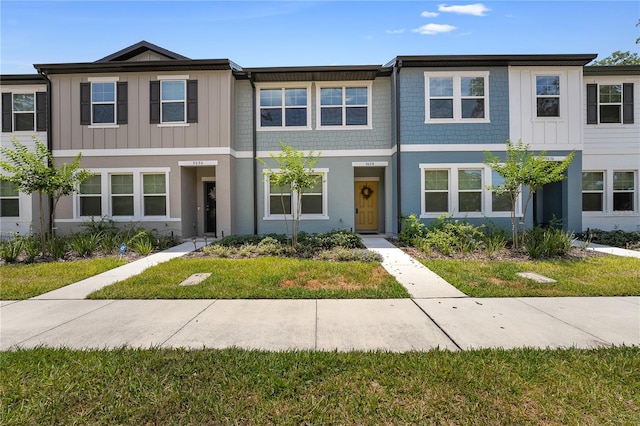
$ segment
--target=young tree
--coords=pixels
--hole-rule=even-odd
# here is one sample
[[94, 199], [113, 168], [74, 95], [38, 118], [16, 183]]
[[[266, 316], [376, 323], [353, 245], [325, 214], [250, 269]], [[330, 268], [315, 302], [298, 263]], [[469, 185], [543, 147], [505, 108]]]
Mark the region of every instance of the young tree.
[[27, 194], [38, 193], [40, 209], [40, 226], [41, 248], [44, 252], [45, 240], [46, 236], [44, 218], [44, 195], [50, 196], [53, 201], [47, 230], [52, 233], [55, 216], [55, 208], [60, 198], [76, 192], [78, 185], [93, 174], [87, 170], [80, 168], [80, 152], [70, 163], [66, 163], [56, 167], [53, 157], [44, 143], [34, 136], [35, 148], [31, 150], [19, 142], [15, 136], [12, 140], [13, 148], [0, 147], [0, 152], [3, 158], [0, 162], [0, 168], [7, 173], [2, 173], [2, 179], [16, 184], [19, 191]]
[[[550, 161], [546, 156], [546, 152], [542, 151], [537, 155], [529, 151], [529, 145], [523, 144], [521, 140], [515, 145], [508, 139], [505, 159], [495, 156], [489, 152], [485, 152], [485, 159], [484, 163], [497, 172], [504, 180], [503, 184], [487, 188], [495, 191], [499, 194], [508, 194], [511, 201], [512, 236], [514, 248], [518, 248], [520, 244], [518, 220], [516, 216], [517, 201], [524, 186], [529, 186], [529, 192], [523, 207], [523, 218], [526, 218], [528, 207], [536, 191], [547, 184], [560, 181], [565, 178], [564, 171], [569, 167], [576, 153], [572, 151], [562, 162]], [[522, 235], [524, 236], [525, 228], [523, 219], [523, 226]]]
[[[292, 247], [297, 245], [301, 213], [302, 211], [302, 197], [305, 191], [312, 189], [322, 177], [313, 172], [313, 168], [319, 159], [321, 153], [315, 154], [312, 150], [306, 155], [301, 151], [287, 145], [283, 141], [280, 142], [281, 151], [276, 155], [270, 152], [270, 156], [277, 166], [277, 170], [270, 167], [261, 158], [256, 158], [264, 167], [263, 174], [270, 183], [277, 187], [290, 190], [292, 199], [294, 196], [296, 202], [291, 204], [292, 226]], [[286, 231], [288, 235], [287, 209], [284, 200], [284, 191], [281, 191], [281, 199]]]

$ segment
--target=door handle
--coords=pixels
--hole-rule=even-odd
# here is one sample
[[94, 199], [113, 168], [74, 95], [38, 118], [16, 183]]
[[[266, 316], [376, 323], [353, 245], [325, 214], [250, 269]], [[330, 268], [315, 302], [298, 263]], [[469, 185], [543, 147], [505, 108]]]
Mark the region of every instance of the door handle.
[[358, 208], [355, 209], [356, 214], [358, 214], [359, 210], [358, 212]]

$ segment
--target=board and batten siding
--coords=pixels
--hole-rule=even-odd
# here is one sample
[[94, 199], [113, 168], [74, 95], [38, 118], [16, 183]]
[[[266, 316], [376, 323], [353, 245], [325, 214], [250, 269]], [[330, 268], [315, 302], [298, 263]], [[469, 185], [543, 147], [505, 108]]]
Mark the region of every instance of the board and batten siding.
[[[52, 130], [53, 150], [130, 149], [149, 148], [153, 149], [172, 148], [230, 147], [232, 135], [232, 94], [234, 79], [229, 71], [190, 71], [188, 75], [190, 80], [198, 80], [198, 122], [186, 125], [164, 126], [149, 123], [149, 82], [161, 76], [172, 75], [168, 72], [85, 75], [52, 75], [52, 117], [54, 125]], [[117, 77], [119, 82], [128, 82], [128, 123], [110, 127], [80, 125], [80, 83], [88, 81], [89, 77]]]
[[[582, 67], [526, 67], [510, 66], [509, 71], [510, 117], [510, 125], [509, 138], [515, 142], [521, 140], [535, 150], [566, 149], [582, 149], [583, 109]], [[560, 117], [554, 117], [538, 118], [536, 112], [536, 76], [557, 74], [560, 78]]]

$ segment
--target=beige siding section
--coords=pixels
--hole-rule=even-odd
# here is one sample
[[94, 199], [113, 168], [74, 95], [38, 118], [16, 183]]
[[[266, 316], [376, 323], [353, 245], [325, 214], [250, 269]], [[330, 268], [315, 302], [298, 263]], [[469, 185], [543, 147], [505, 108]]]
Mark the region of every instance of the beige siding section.
[[[198, 123], [190, 123], [186, 125], [164, 126], [149, 123], [149, 82], [158, 79], [159, 75], [165, 76], [171, 73], [132, 73], [117, 75], [54, 75], [50, 77], [53, 83], [52, 93], [53, 107], [53, 150], [131, 149], [144, 148], [229, 147], [231, 143], [231, 131], [232, 91], [233, 77], [229, 71], [208, 71], [206, 72], [188, 72], [189, 79], [198, 80]], [[112, 127], [84, 126], [80, 125], [80, 83], [88, 81], [89, 77], [116, 77], [121, 81], [128, 81], [128, 124]]]

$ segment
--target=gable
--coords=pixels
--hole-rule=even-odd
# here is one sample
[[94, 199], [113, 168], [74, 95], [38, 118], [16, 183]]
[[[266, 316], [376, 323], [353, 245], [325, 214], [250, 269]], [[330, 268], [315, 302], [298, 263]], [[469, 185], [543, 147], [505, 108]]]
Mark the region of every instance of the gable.
[[96, 61], [97, 62], [131, 61], [147, 61], [170, 60], [188, 60], [189, 58], [163, 48], [145, 41], [140, 42], [135, 44], [121, 50]]

